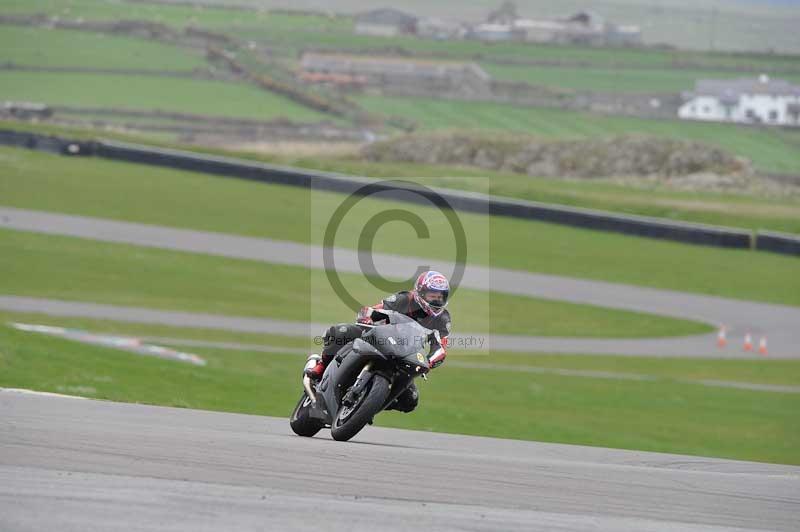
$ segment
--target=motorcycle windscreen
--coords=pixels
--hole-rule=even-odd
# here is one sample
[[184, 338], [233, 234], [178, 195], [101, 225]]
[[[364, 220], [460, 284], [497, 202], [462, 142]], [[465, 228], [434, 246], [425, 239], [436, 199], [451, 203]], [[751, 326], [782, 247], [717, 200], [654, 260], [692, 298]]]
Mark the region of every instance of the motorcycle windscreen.
[[423, 351], [427, 348], [430, 331], [413, 321], [376, 327], [368, 334], [361, 338], [385, 355], [402, 358]]

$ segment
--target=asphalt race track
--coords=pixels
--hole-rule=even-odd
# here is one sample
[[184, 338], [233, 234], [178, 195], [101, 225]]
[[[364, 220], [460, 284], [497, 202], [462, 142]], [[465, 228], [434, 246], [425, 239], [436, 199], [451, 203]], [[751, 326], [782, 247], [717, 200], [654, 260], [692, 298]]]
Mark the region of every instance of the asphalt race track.
[[[530, 352], [715, 357], [741, 357], [742, 336], [749, 330], [757, 341], [762, 335], [768, 337], [770, 358], [800, 358], [800, 308], [619, 284], [472, 265], [468, 265], [461, 286], [470, 288], [630, 310], [702, 321], [715, 326], [726, 325], [731, 346], [723, 351], [716, 347], [714, 334], [698, 335], [674, 338], [628, 339], [558, 338], [500, 335], [484, 335], [456, 329], [453, 339], [455, 344], [458, 336], [483, 336], [487, 338], [486, 347], [497, 350]], [[298, 243], [172, 228], [86, 217], [0, 207], [0, 228], [62, 235], [313, 268], [323, 268], [321, 247]], [[452, 271], [452, 264], [432, 262], [426, 259], [377, 254], [373, 255], [376, 271], [386, 277], [405, 277], [422, 263], [445, 272]], [[63, 302], [0, 297], [0, 308], [15, 311], [31, 311], [67, 315]], [[305, 336], [320, 334], [327, 326], [261, 320], [258, 332], [284, 327], [288, 335], [295, 331]], [[195, 317], [212, 325], [224, 323], [229, 330], [252, 330], [256, 322], [251, 318], [199, 315]], [[362, 273], [357, 252], [336, 248], [336, 267], [338, 271]], [[153, 312], [151, 322], [178, 325], [192, 317], [188, 313]], [[109, 308], [118, 320], [144, 321], [141, 309]]]
[[293, 436], [285, 419], [127, 404], [0, 390], [0, 531], [114, 531], [297, 530], [452, 530], [633, 531], [796, 530], [800, 517], [800, 467], [377, 428], [368, 427], [350, 443], [333, 442], [324, 431], [312, 439]]

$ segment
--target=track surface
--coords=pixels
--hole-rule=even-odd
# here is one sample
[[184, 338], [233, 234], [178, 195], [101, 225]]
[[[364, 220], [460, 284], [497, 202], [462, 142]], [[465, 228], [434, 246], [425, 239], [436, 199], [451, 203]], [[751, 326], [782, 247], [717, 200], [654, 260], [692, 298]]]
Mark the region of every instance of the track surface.
[[292, 435], [285, 419], [34, 395], [0, 390], [0, 530], [122, 531], [137, 530], [306, 530], [322, 521], [324, 530], [518, 530], [625, 531], [686, 530], [795, 530], [800, 516], [800, 467], [409, 431], [368, 427], [350, 443], [332, 442], [324, 432], [311, 440]]
[[[537, 352], [668, 356], [741, 357], [742, 336], [749, 330], [757, 340], [762, 335], [768, 336], [770, 357], [783, 358], [800, 358], [800, 308], [603, 282], [469, 265], [460, 286], [482, 290], [489, 290], [691, 319], [728, 327], [731, 346], [726, 350], [717, 349], [714, 334], [662, 339], [580, 339], [474, 334], [486, 338], [486, 347], [491, 349]], [[162, 227], [134, 223], [0, 207], [0, 227], [12, 229], [70, 236], [314, 268], [323, 268], [321, 248], [317, 246], [224, 234]], [[426, 259], [373, 254], [376, 269], [382, 276], [403, 278], [423, 263], [447, 273], [452, 270], [452, 264], [433, 262]], [[356, 251], [336, 249], [336, 267], [338, 271], [362, 273]], [[302, 334], [314, 336], [325, 329], [298, 323], [290, 324], [276, 320], [260, 320], [261, 327], [274, 329], [286, 326], [288, 331], [303, 330]], [[216, 323], [226, 322], [230, 330], [244, 330], [256, 323], [253, 319], [217, 317]], [[189, 313], [160, 313], [157, 321], [175, 325]], [[63, 312], [64, 306], [39, 299], [38, 312]], [[16, 307], [13, 299], [5, 298], [4, 309], [24, 310]], [[117, 319], [124, 318], [125, 310], [119, 310]]]

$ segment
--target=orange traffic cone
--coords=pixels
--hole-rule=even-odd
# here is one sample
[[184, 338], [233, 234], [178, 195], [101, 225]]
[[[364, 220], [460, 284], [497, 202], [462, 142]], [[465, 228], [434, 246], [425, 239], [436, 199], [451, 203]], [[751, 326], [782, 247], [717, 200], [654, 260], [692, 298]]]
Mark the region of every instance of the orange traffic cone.
[[718, 332], [717, 341], [717, 345], [719, 348], [723, 348], [727, 345], [726, 330], [726, 329], [723, 325]]
[[752, 351], [753, 349], [753, 344], [751, 335], [748, 331], [744, 338], [744, 342], [743, 349], [745, 351]]
[[767, 348], [767, 339], [765, 336], [760, 338], [758, 353], [765, 357], [768, 353]]

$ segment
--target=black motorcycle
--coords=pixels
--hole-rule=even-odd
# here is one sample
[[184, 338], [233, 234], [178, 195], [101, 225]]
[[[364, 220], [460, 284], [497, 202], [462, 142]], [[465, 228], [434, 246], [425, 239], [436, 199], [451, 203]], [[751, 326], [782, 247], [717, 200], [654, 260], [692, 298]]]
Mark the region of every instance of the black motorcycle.
[[[342, 347], [326, 369], [321, 380], [317, 384], [304, 374], [303, 380], [304, 392], [290, 418], [291, 429], [298, 435], [312, 437], [323, 428], [330, 427], [333, 440], [348, 441], [366, 425], [372, 422], [374, 416], [391, 405], [410, 385], [417, 376], [425, 377], [430, 368], [428, 360], [424, 353], [430, 335], [435, 333], [404, 314], [388, 310], [380, 310], [389, 319], [386, 325], [360, 325], [366, 329], [360, 338]], [[305, 367], [315, 365], [319, 357], [312, 354]]]

